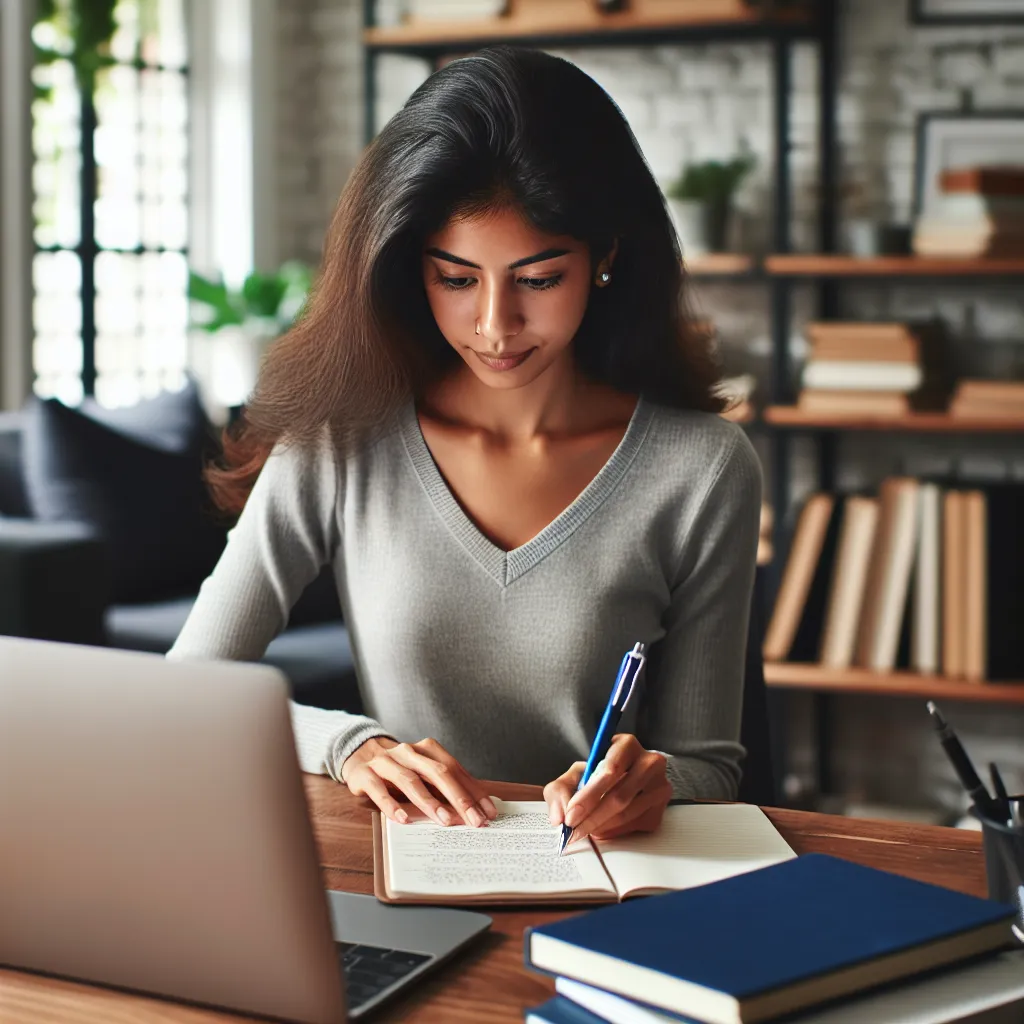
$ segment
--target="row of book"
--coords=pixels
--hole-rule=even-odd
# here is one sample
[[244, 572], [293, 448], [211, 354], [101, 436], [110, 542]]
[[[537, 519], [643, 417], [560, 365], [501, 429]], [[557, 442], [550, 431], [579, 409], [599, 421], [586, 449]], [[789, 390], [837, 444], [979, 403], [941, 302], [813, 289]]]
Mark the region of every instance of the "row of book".
[[408, 16], [410, 20], [444, 20], [451, 21], [467, 19], [472, 20], [498, 16], [506, 12], [507, 0], [406, 0]]
[[854, 666], [882, 672], [904, 669], [976, 682], [1024, 680], [1024, 482], [997, 482], [980, 485], [891, 477], [883, 481], [877, 495], [816, 493], [809, 497], [800, 512], [762, 649], [766, 660], [808, 662], [839, 669]]
[[[804, 328], [809, 351], [802, 370], [797, 406], [810, 415], [882, 418], [900, 418], [914, 411], [944, 411], [953, 418], [976, 419], [1020, 419], [1024, 427], [1024, 380], [966, 379], [948, 383], [941, 336], [932, 325], [914, 325], [898, 322], [815, 321]], [[722, 380], [720, 391], [731, 403], [725, 415], [741, 423], [753, 418], [756, 381], [749, 373]]]
[[912, 242], [914, 253], [924, 256], [999, 257], [1024, 257], [1024, 166], [990, 167], [981, 166], [946, 170], [939, 175], [939, 190], [915, 221]]
[[804, 329], [810, 352], [802, 370], [802, 389], [798, 398], [798, 406], [810, 413], [898, 416], [907, 414], [911, 409], [910, 395], [924, 392], [927, 368], [931, 392], [937, 391], [938, 383], [935, 379], [938, 361], [932, 352], [926, 366], [923, 353], [924, 338], [907, 324], [896, 322], [812, 322]]
[[789, 1024], [858, 1024], [913, 1021], [922, 1024], [1019, 1021], [1024, 1010], [1024, 950], [1007, 951], [1013, 908], [814, 852], [692, 889], [628, 901], [526, 930], [525, 959], [531, 968], [555, 977], [556, 997], [525, 1012], [526, 1024], [755, 1024], [785, 1020]]

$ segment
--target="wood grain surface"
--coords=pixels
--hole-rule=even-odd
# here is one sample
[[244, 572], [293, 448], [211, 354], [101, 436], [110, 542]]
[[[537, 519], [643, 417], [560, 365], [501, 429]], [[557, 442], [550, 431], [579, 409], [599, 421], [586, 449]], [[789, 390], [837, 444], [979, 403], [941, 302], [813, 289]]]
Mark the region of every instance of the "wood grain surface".
[[[581, 911], [577, 908], [535, 910], [495, 908], [489, 912], [495, 920], [489, 935], [371, 1019], [378, 1022], [434, 1022], [448, 1024], [476, 1024], [480, 1022], [522, 1022], [524, 1010], [553, 994], [553, 983], [528, 971], [523, 964], [523, 931], [527, 927]], [[986, 894], [980, 833], [932, 826], [848, 818], [765, 807], [766, 813], [797, 853], [822, 852], [976, 895]], [[0, 1020], [5, 1024], [224, 1024], [256, 1019], [208, 1010], [34, 974], [0, 969]], [[326, 887], [362, 893], [372, 892], [372, 857], [369, 806], [324, 776], [304, 776]], [[540, 799], [540, 787], [495, 783], [492, 792], [507, 799]]]

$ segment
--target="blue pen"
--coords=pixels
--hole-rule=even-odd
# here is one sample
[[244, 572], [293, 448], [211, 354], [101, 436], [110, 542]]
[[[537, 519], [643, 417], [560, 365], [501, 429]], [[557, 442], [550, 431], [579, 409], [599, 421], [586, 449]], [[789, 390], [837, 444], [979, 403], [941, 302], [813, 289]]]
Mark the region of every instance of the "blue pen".
[[[620, 718], [633, 692], [638, 677], [646, 661], [645, 644], [637, 642], [632, 650], [626, 653], [621, 663], [613, 688], [591, 747], [587, 762], [576, 792], [580, 791], [590, 779], [597, 765], [606, 755]], [[562, 827], [558, 855], [563, 852], [574, 830], [563, 823]]]

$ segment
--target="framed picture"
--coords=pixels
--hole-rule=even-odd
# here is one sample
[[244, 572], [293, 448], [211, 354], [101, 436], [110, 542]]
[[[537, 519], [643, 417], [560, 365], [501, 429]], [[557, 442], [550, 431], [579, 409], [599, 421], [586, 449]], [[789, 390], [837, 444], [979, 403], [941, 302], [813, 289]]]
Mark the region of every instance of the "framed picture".
[[910, 0], [910, 21], [920, 24], [970, 25], [1001, 24], [1024, 24], [1024, 0]]
[[918, 114], [916, 139], [914, 213], [918, 214], [940, 194], [939, 176], [943, 170], [976, 166], [1011, 166], [1024, 167], [1024, 109], [1003, 111], [929, 112]]

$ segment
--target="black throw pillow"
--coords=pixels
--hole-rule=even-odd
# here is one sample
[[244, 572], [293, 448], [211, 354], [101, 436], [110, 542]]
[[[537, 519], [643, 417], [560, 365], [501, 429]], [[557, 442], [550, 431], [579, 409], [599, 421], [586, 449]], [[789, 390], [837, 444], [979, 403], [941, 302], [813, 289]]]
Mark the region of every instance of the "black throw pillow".
[[193, 384], [181, 392], [167, 393], [126, 410], [72, 409], [55, 400], [31, 399], [25, 411], [23, 463], [26, 490], [34, 517], [47, 521], [78, 520], [92, 525], [106, 538], [110, 553], [114, 603], [165, 599], [194, 592], [216, 563], [226, 542], [226, 524], [218, 522], [200, 473], [211, 437]]

